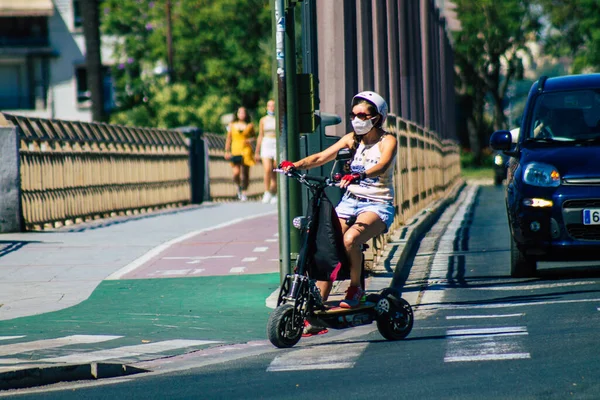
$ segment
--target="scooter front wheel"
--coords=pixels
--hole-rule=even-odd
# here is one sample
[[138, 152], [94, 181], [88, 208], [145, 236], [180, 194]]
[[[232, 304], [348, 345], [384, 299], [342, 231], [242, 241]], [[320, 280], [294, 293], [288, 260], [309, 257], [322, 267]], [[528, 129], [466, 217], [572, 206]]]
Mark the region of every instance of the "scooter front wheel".
[[303, 326], [303, 320], [301, 317], [294, 313], [294, 305], [286, 303], [279, 306], [270, 314], [267, 326], [267, 334], [270, 341], [273, 345], [279, 348], [289, 348], [297, 344], [301, 337]]
[[377, 327], [381, 335], [388, 340], [400, 340], [405, 338], [412, 330], [414, 319], [412, 308], [409, 303], [405, 300], [397, 293], [391, 293], [389, 291], [382, 296], [377, 304]]

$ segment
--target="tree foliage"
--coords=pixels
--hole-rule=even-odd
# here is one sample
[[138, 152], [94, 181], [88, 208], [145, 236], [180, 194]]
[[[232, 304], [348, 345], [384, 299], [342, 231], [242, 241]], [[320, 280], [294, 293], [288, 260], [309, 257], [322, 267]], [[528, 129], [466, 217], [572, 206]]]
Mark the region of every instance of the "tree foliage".
[[[506, 128], [506, 118], [504, 112], [505, 100], [510, 83], [516, 79], [522, 78], [524, 69], [522, 60], [529, 52], [526, 42], [537, 39], [540, 28], [539, 17], [528, 1], [518, 0], [507, 0], [500, 2], [493, 0], [455, 0], [457, 17], [461, 24], [461, 30], [454, 32], [454, 45], [458, 92], [469, 111], [465, 110], [470, 144], [476, 163], [480, 163], [482, 144], [489, 136], [492, 129]], [[485, 109], [489, 102], [493, 110], [493, 121], [487, 121], [485, 117]]]
[[242, 105], [252, 110], [265, 103], [272, 93], [271, 14], [268, 0], [170, 0], [173, 58], [172, 73], [174, 82], [167, 82], [164, 75], [168, 68], [167, 39], [168, 20], [166, 10], [168, 0], [104, 0], [102, 4], [102, 27], [105, 34], [115, 37], [114, 54], [117, 61], [113, 73], [117, 88], [119, 111], [111, 118], [113, 122], [142, 126], [175, 127], [185, 125], [200, 125], [207, 131], [220, 132], [223, 128], [220, 119], [223, 114], [230, 113]]
[[572, 73], [579, 73], [589, 69], [597, 72], [600, 68], [600, 0], [537, 0], [542, 7], [551, 26], [544, 39], [546, 52], [558, 57], [566, 56], [572, 59]]

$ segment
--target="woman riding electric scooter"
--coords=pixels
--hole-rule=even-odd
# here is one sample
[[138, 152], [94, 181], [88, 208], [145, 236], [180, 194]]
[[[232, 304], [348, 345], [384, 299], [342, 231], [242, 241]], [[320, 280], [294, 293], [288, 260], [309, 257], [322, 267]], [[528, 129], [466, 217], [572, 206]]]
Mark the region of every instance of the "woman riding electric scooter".
[[[361, 285], [362, 261], [362, 245], [374, 237], [387, 231], [391, 225], [395, 216], [393, 179], [397, 142], [396, 137], [382, 129], [387, 116], [388, 106], [384, 99], [377, 93], [370, 91], [363, 91], [353, 97], [350, 114], [353, 130], [327, 149], [294, 162], [284, 161], [280, 163], [280, 168], [286, 171], [293, 169], [308, 169], [320, 166], [334, 160], [339, 150], [347, 148], [353, 152], [349, 173], [342, 177], [340, 184], [346, 191], [336, 210], [342, 228], [344, 245], [350, 262], [350, 285], [346, 293], [345, 299], [340, 302], [341, 308], [353, 308], [359, 306], [365, 294]], [[329, 281], [319, 281], [317, 285], [325, 302], [333, 284]], [[306, 327], [305, 334], [323, 333], [323, 329], [318, 327]], [[352, 217], [356, 218], [352, 225], [348, 225], [347, 220]]]

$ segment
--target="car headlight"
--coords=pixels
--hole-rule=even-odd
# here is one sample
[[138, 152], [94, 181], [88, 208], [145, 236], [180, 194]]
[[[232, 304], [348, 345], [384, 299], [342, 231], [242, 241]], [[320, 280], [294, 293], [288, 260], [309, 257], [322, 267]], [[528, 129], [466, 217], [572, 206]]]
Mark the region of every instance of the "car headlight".
[[500, 154], [496, 154], [494, 158], [494, 163], [499, 166], [502, 166], [504, 162], [503, 163], [503, 158]]
[[524, 173], [524, 182], [530, 185], [544, 187], [556, 187], [560, 185], [560, 174], [554, 166], [544, 163], [532, 162], [526, 166]]

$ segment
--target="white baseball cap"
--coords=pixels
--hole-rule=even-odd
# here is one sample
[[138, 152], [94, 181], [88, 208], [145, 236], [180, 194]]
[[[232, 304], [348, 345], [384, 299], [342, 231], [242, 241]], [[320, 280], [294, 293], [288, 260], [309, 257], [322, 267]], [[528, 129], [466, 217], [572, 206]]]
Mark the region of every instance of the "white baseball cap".
[[383, 124], [387, 118], [388, 110], [388, 106], [385, 100], [378, 93], [371, 91], [362, 91], [354, 96], [352, 100], [352, 107], [358, 103], [360, 99], [366, 100], [373, 104], [377, 109], [378, 113], [382, 116], [381, 123]]

